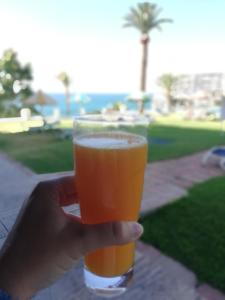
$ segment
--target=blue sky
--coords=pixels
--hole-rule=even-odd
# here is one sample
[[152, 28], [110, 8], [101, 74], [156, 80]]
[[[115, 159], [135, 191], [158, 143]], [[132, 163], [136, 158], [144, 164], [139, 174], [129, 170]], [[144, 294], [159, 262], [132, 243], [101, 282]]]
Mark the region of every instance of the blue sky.
[[[128, 11], [130, 6], [136, 5], [137, 1], [129, 0], [91, 0], [87, 1], [69, 0], [60, 1], [40, 0], [13, 0], [0, 0], [0, 34], [1, 38], [0, 53], [6, 48], [11, 47], [18, 51], [19, 56], [23, 62], [31, 61], [34, 73], [34, 88], [41, 88], [47, 91], [61, 91], [62, 88], [56, 78], [57, 73], [63, 70], [67, 71], [73, 79], [73, 91], [106, 92], [134, 91], [138, 89], [139, 83], [141, 49], [138, 32], [133, 29], [122, 29], [122, 18]], [[165, 24], [162, 32], [152, 32], [149, 50], [148, 86], [149, 92], [155, 87], [156, 77], [165, 72], [181, 73], [225, 71], [224, 55], [225, 51], [225, 0], [160, 0], [155, 2], [163, 8], [162, 17], [169, 17], [174, 20], [174, 24]]]

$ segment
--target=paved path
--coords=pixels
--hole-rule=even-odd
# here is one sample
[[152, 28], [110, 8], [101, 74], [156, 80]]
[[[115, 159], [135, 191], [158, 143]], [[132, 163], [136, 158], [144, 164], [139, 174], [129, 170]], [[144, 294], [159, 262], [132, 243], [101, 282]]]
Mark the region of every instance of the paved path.
[[145, 176], [145, 185], [143, 198], [141, 212], [145, 213], [175, 200], [187, 194], [187, 189], [194, 185], [207, 180], [213, 177], [220, 176], [225, 173], [217, 166], [219, 165], [211, 164], [207, 166], [202, 166], [201, 161], [203, 153], [198, 153], [193, 155], [188, 156], [178, 159], [157, 162], [152, 164], [148, 165]]
[[[140, 300], [144, 299], [159, 300], [224, 300], [225, 298], [222, 294], [205, 284], [196, 288], [197, 284], [195, 275], [180, 264], [172, 259], [164, 255], [154, 248], [138, 241], [136, 256], [135, 274], [133, 283], [127, 293], [118, 298], [128, 300], [133, 299]], [[145, 186], [141, 211], [145, 213], [183, 196], [187, 194], [187, 189], [196, 183], [204, 181], [211, 177], [218, 176], [223, 174], [221, 170], [214, 166], [203, 168], [200, 163], [202, 153], [179, 159], [154, 163], [146, 169]], [[4, 155], [0, 153], [0, 180], [1, 184], [0, 197], [0, 245], [4, 242], [5, 238], [13, 223], [25, 197], [27, 196], [38, 181], [60, 176], [70, 173], [71, 172], [51, 174], [37, 175], [29, 170], [9, 159]], [[102, 298], [90, 295], [84, 287], [82, 279], [82, 267], [80, 262], [78, 267], [70, 272], [55, 284], [51, 287], [38, 294], [34, 299], [39, 300], [62, 300], [66, 299], [93, 300], [101, 299]]]

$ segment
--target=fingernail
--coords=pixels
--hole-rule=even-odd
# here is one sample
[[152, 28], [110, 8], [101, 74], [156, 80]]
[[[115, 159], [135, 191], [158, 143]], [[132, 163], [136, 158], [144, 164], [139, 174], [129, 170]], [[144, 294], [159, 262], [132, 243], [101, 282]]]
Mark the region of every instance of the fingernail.
[[142, 234], [143, 233], [143, 229], [142, 225], [136, 222], [135, 221], [132, 225], [132, 235], [134, 239], [135, 239], [139, 238]]

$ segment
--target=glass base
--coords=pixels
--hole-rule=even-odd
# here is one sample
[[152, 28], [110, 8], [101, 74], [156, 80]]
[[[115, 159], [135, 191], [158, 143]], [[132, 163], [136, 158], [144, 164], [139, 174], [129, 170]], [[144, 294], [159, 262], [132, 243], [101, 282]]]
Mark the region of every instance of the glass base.
[[94, 293], [96, 295], [109, 298], [117, 296], [125, 292], [133, 276], [133, 268], [129, 269], [130, 270], [126, 273], [122, 275], [114, 277], [102, 277], [95, 274], [89, 271], [87, 267], [85, 265], [84, 270], [84, 277], [86, 286], [90, 292]]

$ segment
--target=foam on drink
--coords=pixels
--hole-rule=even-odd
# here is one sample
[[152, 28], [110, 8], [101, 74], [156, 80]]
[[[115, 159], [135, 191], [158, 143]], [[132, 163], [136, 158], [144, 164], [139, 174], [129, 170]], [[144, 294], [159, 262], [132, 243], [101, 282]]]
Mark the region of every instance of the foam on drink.
[[113, 132], [109, 133], [107, 132], [105, 133], [98, 133], [82, 136], [74, 140], [74, 143], [84, 147], [100, 149], [118, 149], [125, 148], [125, 149], [133, 147], [137, 147], [146, 143], [147, 142], [145, 138], [137, 135], [120, 132]]

